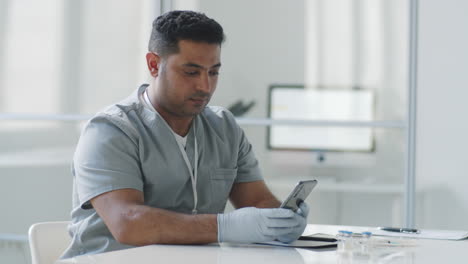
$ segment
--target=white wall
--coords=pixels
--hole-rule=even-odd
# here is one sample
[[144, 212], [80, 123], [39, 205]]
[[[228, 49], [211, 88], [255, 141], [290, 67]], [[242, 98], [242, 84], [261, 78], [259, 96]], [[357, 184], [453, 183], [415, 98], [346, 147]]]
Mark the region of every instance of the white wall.
[[[142, 50], [141, 42], [149, 41], [150, 27], [145, 25], [151, 25], [152, 18], [146, 17], [142, 9], [147, 1], [120, 1], [104, 0], [96, 1], [88, 0], [83, 2], [81, 22], [82, 29], [81, 48], [81, 63], [79, 85], [79, 99], [80, 111], [84, 113], [93, 113], [107, 105], [119, 101], [132, 93], [142, 83], [142, 72], [146, 70], [145, 56], [147, 49]], [[142, 35], [147, 35], [144, 41]]]
[[468, 229], [468, 122], [465, 115], [468, 114], [468, 18], [467, 14], [468, 6], [468, 1], [460, 0], [424, 0], [420, 2], [419, 28], [419, 53], [417, 123], [417, 156], [416, 177], [418, 213], [416, 220], [417, 225], [427, 228], [454, 229]]

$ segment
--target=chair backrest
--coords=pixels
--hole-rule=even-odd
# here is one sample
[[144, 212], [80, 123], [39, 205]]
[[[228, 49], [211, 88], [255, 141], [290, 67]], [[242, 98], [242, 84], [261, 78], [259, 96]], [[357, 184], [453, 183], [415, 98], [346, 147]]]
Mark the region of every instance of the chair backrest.
[[60, 257], [71, 242], [71, 238], [67, 231], [67, 227], [70, 222], [66, 221], [62, 221], [60, 222], [45, 222], [33, 224], [29, 230], [29, 241], [32, 260], [32, 264], [52, 264]]

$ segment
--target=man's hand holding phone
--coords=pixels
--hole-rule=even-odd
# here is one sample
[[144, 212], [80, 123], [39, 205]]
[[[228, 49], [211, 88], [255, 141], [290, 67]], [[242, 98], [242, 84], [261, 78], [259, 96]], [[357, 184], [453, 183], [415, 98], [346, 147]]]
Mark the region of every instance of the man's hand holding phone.
[[299, 203], [299, 208], [295, 213], [294, 217], [297, 223], [297, 226], [292, 229], [288, 234], [278, 237], [278, 241], [285, 243], [290, 243], [298, 239], [303, 233], [307, 225], [307, 218], [309, 211], [309, 206], [304, 202]]
[[309, 207], [304, 201], [318, 182], [314, 180], [312, 181], [300, 181], [279, 208], [261, 208], [247, 207], [235, 210], [229, 213], [223, 214], [218, 214], [217, 218], [218, 230], [218, 242], [224, 242], [259, 243], [277, 240], [284, 243], [290, 243], [298, 239], [304, 231], [307, 224], [307, 218], [309, 211]]
[[217, 220], [218, 222], [218, 242], [224, 242], [259, 243], [277, 240], [288, 243], [298, 238], [302, 233], [306, 224], [306, 218], [301, 213], [307, 214], [308, 209], [305, 203], [300, 212], [294, 212], [291, 210], [283, 208], [261, 208], [247, 207], [235, 210], [229, 213], [223, 214], [218, 214]]

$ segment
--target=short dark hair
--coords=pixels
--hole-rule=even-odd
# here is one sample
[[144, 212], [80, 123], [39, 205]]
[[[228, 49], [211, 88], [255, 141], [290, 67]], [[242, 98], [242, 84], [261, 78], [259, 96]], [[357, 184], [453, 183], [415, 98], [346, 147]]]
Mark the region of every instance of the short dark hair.
[[207, 17], [205, 14], [192, 11], [171, 11], [161, 15], [154, 20], [150, 39], [148, 47], [149, 51], [157, 53], [161, 56], [165, 56], [174, 53], [178, 53], [179, 49], [178, 45], [178, 41], [183, 40], [189, 40], [197, 42], [203, 42], [211, 44], [217, 44], [221, 45], [225, 38], [221, 25], [213, 19]]

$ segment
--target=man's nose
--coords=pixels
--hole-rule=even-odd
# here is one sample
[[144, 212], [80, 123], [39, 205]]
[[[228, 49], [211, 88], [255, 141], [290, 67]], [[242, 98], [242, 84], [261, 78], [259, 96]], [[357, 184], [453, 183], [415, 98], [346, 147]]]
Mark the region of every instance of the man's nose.
[[197, 87], [198, 90], [206, 93], [210, 93], [211, 92], [212, 84], [208, 73], [203, 73], [205, 74], [201, 74]]

